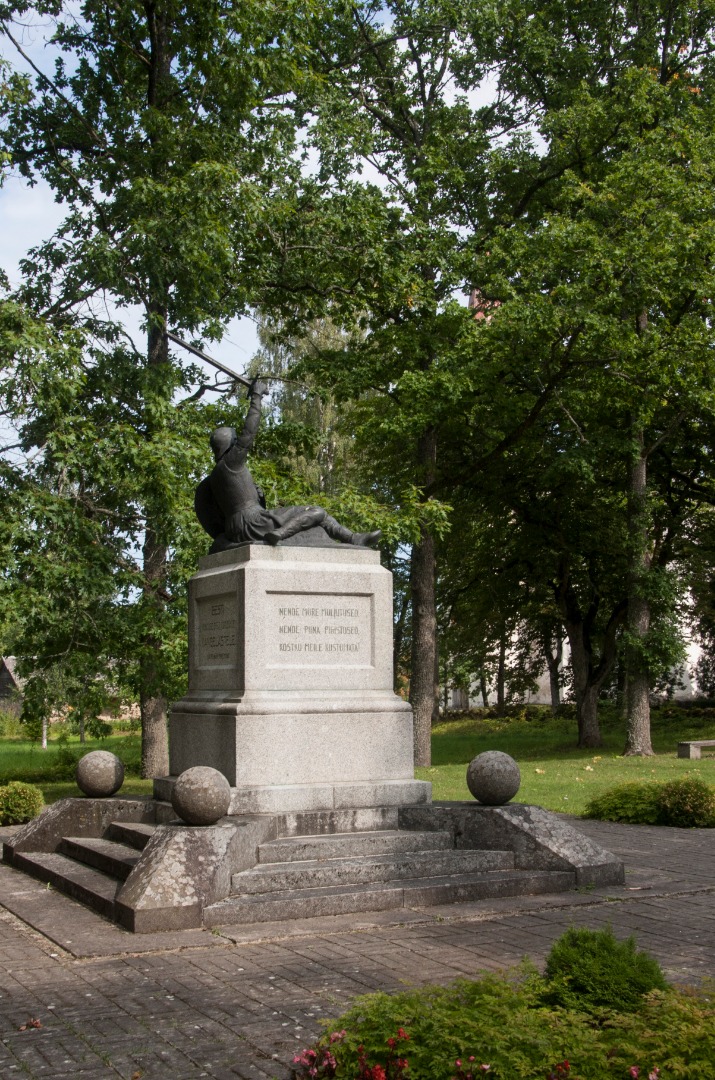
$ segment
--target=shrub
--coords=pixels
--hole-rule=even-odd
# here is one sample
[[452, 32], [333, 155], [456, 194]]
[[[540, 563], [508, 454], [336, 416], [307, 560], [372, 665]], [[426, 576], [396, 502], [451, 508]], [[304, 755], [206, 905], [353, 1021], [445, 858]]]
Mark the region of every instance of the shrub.
[[0, 737], [8, 739], [20, 739], [25, 735], [24, 728], [19, 719], [18, 715], [12, 711], [0, 710]]
[[652, 782], [631, 782], [616, 786], [591, 799], [584, 809], [583, 817], [632, 824], [657, 824], [659, 819], [658, 784]]
[[617, 786], [593, 798], [585, 807], [583, 817], [633, 824], [643, 824], [673, 826], [685, 828], [702, 827], [715, 827], [715, 792], [698, 777], [690, 776], [663, 783], [650, 782], [633, 782]]
[[547, 1001], [570, 1008], [596, 1007], [628, 1012], [636, 1010], [642, 1003], [644, 995], [653, 990], [665, 990], [667, 985], [658, 962], [646, 952], [638, 951], [633, 936], [620, 942], [609, 927], [596, 931], [583, 928], [570, 928], [553, 945], [546, 962]]
[[703, 781], [698, 777], [690, 776], [668, 782], [658, 786], [659, 824], [686, 828], [715, 827], [715, 792]]
[[524, 965], [520, 973], [458, 981], [448, 987], [428, 986], [392, 994], [377, 993], [358, 998], [339, 1020], [326, 1021], [326, 1033], [314, 1047], [299, 1054], [294, 1062], [295, 1077], [331, 1077], [355, 1080], [361, 1076], [386, 1077], [398, 1067], [395, 1056], [408, 1061], [403, 1073], [412, 1080], [478, 1080], [544, 1080], [545, 1076], [566, 1080], [623, 1080], [635, 1076], [701, 1080], [712, 1075], [712, 1063], [715, 1058], [715, 1010], [712, 1003], [714, 987], [706, 984], [703, 990], [657, 990], [641, 999], [640, 1008], [630, 1013], [603, 1011], [595, 1018], [592, 1011], [550, 1006], [545, 1000], [546, 981]]
[[0, 825], [6, 825], [21, 824], [29, 821], [37, 815], [44, 805], [43, 795], [39, 788], [27, 783], [13, 781], [4, 786], [0, 786]]
[[85, 751], [83, 747], [71, 749], [66, 740], [61, 735], [56, 756], [54, 762], [45, 772], [52, 781], [67, 781], [74, 780], [78, 761]]

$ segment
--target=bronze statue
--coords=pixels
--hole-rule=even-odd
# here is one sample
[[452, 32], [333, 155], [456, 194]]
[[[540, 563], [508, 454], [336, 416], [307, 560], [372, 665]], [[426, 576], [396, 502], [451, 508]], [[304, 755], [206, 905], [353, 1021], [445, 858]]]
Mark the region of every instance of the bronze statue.
[[231, 427], [218, 427], [212, 433], [210, 442], [216, 463], [211, 473], [198, 485], [195, 495], [195, 510], [200, 523], [213, 539], [210, 554], [249, 542], [276, 545], [293, 537], [299, 538], [294, 543], [315, 545], [326, 542], [326, 536], [343, 543], [364, 547], [376, 546], [381, 536], [381, 530], [365, 533], [354, 533], [342, 526], [323, 509], [315, 506], [278, 507], [268, 511], [263, 497], [253, 480], [246, 463], [249, 451], [255, 439], [260, 419], [262, 398], [268, 388], [258, 379], [251, 384], [249, 392], [250, 406], [241, 434]]

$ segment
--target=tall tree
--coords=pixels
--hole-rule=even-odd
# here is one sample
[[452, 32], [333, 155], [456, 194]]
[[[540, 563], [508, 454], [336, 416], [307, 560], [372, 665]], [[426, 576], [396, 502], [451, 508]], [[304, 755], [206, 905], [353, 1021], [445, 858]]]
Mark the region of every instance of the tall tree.
[[[0, 6], [0, 27], [35, 71], [34, 91], [7, 103], [0, 147], [11, 155], [14, 167], [31, 182], [44, 177], [68, 212], [55, 235], [29, 255], [19, 299], [59, 326], [76, 325], [107, 345], [106, 400], [127, 411], [126, 445], [107, 449], [136, 459], [127, 465], [137, 484], [125, 491], [128, 506], [139, 517], [132, 536], [141, 550], [141, 576], [136, 583], [143, 626], [138, 660], [145, 776], [160, 775], [168, 770], [166, 728], [167, 686], [160, 661], [167, 615], [169, 555], [177, 533], [172, 474], [176, 460], [167, 460], [167, 443], [174, 443], [175, 392], [185, 380], [169, 352], [166, 327], [220, 334], [219, 324], [247, 306], [254, 287], [255, 250], [251, 243], [261, 228], [278, 161], [283, 169], [291, 150], [295, 118], [284, 106], [298, 84], [307, 59], [302, 41], [315, 9], [311, 4], [250, 2], [237, 6], [220, 0], [182, 5], [169, 0], [122, 0], [112, 5], [86, 0], [80, 7], [57, 0], [34, 4], [5, 0]], [[40, 70], [22, 48], [19, 24], [36, 15], [52, 26], [46, 41], [55, 66]], [[120, 339], [115, 320], [100, 317], [104, 296], [119, 308], [138, 305], [143, 313], [144, 347]], [[41, 451], [49, 434], [45, 426], [35, 444]]]

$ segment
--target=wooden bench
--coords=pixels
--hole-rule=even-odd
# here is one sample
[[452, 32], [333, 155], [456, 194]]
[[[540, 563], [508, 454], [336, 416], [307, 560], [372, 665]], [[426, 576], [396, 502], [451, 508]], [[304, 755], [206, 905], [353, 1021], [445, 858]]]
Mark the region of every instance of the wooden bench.
[[715, 747], [715, 740], [701, 740], [699, 741], [686, 741], [678, 743], [677, 752], [678, 758], [697, 759], [701, 759], [701, 749], [704, 747]]

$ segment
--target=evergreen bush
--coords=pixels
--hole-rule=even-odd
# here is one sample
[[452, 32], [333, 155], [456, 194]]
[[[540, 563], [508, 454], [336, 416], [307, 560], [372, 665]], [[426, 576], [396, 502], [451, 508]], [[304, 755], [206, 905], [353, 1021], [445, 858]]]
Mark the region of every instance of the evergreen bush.
[[545, 972], [547, 986], [546, 998], [550, 1003], [573, 1009], [588, 1007], [606, 1008], [621, 1012], [633, 1012], [642, 1005], [644, 995], [653, 990], [665, 990], [667, 985], [659, 964], [650, 954], [637, 950], [635, 938], [631, 937], [623, 941], [617, 940], [609, 926], [598, 931], [571, 927], [555, 942], [547, 958]]
[[44, 805], [44, 798], [40, 789], [30, 784], [14, 781], [0, 787], [0, 825], [6, 825], [21, 824], [29, 821], [37, 815]]
[[325, 1024], [325, 1034], [314, 1046], [296, 1054], [293, 1075], [301, 1080], [318, 1077], [352, 1080], [394, 1080], [395, 1076], [418, 1080], [478, 1080], [541, 1080], [545, 1077], [588, 1080], [623, 1080], [636, 1076], [700, 1080], [712, 1076], [712, 1063], [715, 1059], [715, 1027], [714, 986], [706, 983], [702, 988], [656, 990], [642, 997], [636, 1011], [600, 1010], [596, 1016], [592, 1007], [566, 1008], [544, 1000], [550, 984], [525, 964], [520, 971], [501, 976], [491, 975], [475, 980], [459, 980], [447, 987], [430, 986], [394, 993], [376, 993], [357, 998], [347, 1012]]

